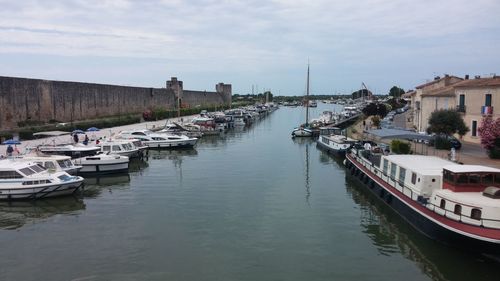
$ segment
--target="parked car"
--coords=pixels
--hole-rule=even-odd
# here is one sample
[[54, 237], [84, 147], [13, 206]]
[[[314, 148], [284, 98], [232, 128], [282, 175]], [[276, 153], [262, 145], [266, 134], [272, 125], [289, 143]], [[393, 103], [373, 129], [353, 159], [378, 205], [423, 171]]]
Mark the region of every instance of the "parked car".
[[454, 137], [453, 136], [441, 135], [435, 135], [427, 142], [426, 143], [430, 146], [436, 146], [440, 140], [443, 140], [443, 142], [447, 142], [449, 143], [451, 148], [456, 148], [454, 149], [458, 150], [460, 149], [462, 145], [460, 141]]

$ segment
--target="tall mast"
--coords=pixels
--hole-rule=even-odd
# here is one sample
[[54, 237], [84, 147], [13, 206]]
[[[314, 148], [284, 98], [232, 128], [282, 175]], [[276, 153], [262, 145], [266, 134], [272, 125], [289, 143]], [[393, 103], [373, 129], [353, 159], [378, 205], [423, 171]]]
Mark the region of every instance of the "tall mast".
[[306, 97], [305, 101], [306, 109], [306, 126], [308, 125], [308, 121], [309, 107], [309, 64], [308, 62], [307, 77], [307, 82]]

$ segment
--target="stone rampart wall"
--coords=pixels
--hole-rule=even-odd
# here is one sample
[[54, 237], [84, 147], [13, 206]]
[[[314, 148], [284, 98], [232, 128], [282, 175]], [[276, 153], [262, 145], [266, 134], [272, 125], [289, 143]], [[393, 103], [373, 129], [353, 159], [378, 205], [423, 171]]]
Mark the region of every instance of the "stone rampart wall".
[[[62, 122], [68, 122], [117, 115], [141, 113], [145, 110], [160, 107], [171, 109], [176, 108], [176, 94], [172, 88], [149, 88], [60, 81], [7, 77], [0, 76], [0, 130], [6, 130], [16, 128], [18, 123], [26, 120], [47, 122], [51, 120], [56, 120]], [[192, 91], [184, 90], [181, 95], [183, 105], [190, 107], [228, 103], [227, 93]]]

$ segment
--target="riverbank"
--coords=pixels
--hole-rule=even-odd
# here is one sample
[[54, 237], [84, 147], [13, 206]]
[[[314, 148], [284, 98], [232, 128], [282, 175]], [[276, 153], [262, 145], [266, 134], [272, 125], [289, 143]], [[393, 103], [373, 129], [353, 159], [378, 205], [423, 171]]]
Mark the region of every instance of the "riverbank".
[[[462, 142], [462, 148], [456, 151], [456, 161], [460, 163], [474, 165], [484, 165], [500, 169], [500, 161], [495, 159], [490, 159], [484, 149], [479, 144], [464, 142]], [[410, 142], [412, 151], [416, 154], [424, 155], [435, 156], [445, 159], [449, 159], [450, 150], [442, 150], [436, 149], [432, 146], [429, 146], [423, 143]], [[390, 145], [391, 139], [370, 139], [365, 132], [362, 119], [360, 121], [349, 128], [350, 133], [350, 137], [360, 140], [371, 140], [384, 143]], [[369, 121], [365, 119], [365, 123]]]
[[[155, 121], [151, 121], [143, 122], [103, 129], [99, 131], [91, 132], [86, 132], [87, 136], [93, 141], [89, 142], [94, 144], [96, 139], [107, 139], [111, 138], [116, 135], [120, 132], [125, 130], [140, 129], [152, 129], [157, 128], [163, 126], [168, 122], [181, 122], [181, 120], [185, 121], [193, 119], [196, 115], [189, 115], [191, 116], [186, 116], [164, 119]], [[30, 149], [29, 148], [35, 147], [41, 144], [50, 144], [73, 143], [73, 139], [71, 135], [62, 135], [64, 136], [52, 137], [48, 137], [32, 140], [27, 140], [25, 141], [21, 140], [21, 144], [17, 145], [17, 149], [21, 155]], [[0, 145], [0, 155], [4, 156], [6, 155], [7, 145]], [[80, 134], [79, 136], [81, 141], [83, 141], [85, 134]]]

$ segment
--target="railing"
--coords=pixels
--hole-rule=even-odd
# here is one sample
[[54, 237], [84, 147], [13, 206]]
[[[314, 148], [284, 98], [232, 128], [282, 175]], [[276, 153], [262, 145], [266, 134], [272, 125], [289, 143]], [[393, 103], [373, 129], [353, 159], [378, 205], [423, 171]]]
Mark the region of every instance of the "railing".
[[457, 112], [466, 113], [466, 105], [458, 105], [457, 104], [456, 109]]

